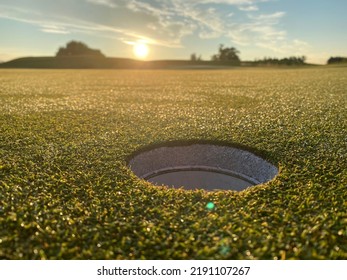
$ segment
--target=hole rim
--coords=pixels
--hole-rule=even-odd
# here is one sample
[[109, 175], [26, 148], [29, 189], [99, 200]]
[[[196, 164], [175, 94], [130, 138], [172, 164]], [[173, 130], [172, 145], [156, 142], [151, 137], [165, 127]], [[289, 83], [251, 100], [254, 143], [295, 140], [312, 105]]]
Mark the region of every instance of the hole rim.
[[177, 170], [177, 166], [172, 168], [173, 167], [164, 168], [152, 171], [142, 175], [137, 175], [132, 168], [131, 163], [137, 156], [156, 149], [163, 148], [188, 147], [194, 145], [208, 145], [233, 149], [250, 154], [269, 164], [270, 166], [276, 170], [275, 174], [268, 180], [264, 182], [258, 180], [245, 174], [239, 173], [230, 169], [212, 167], [200, 165], [192, 166], [187, 165], [178, 167], [183, 171], [196, 171], [194, 170], [209, 171], [219, 173], [235, 177], [250, 183], [251, 185], [241, 190], [225, 189], [216, 189], [196, 188], [193, 190], [201, 190], [209, 192], [222, 191], [228, 191], [241, 192], [251, 188], [270, 183], [276, 179], [279, 175], [281, 170], [278, 162], [274, 162], [273, 154], [268, 151], [255, 148], [243, 144], [225, 141], [205, 140], [176, 140], [164, 142], [157, 142], [140, 147], [126, 157], [126, 164], [131, 173], [139, 179], [144, 180], [156, 187], [163, 186], [172, 189], [182, 189], [186, 191], [191, 191], [193, 188], [185, 189], [185, 185], [179, 188], [163, 184], [156, 184], [147, 180], [153, 177], [166, 173], [170, 173], [170, 170]]

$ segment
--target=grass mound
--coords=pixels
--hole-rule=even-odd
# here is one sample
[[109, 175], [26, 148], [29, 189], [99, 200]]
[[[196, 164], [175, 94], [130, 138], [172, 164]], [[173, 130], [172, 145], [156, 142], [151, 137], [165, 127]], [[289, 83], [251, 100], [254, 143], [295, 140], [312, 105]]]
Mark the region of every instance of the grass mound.
[[[269, 69], [244, 69], [228, 71], [197, 71], [33, 70], [0, 70], [0, 258], [12, 259], [347, 259], [347, 215], [346, 104], [347, 68], [321, 68], [312, 69], [273, 70]], [[248, 147], [280, 167], [280, 172], [274, 181], [239, 192], [222, 192], [188, 191], [157, 187], [137, 178], [126, 166], [127, 157], [143, 147], [173, 141], [196, 141], [215, 141]]]

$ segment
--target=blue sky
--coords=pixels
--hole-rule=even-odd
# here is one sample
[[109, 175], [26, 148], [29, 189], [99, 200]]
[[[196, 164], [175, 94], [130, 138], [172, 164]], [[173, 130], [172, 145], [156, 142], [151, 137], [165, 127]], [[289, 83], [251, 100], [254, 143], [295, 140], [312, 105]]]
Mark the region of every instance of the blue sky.
[[251, 60], [267, 56], [280, 58], [295, 55], [305, 55], [309, 62], [324, 63], [331, 56], [347, 56], [347, 0], [342, 0], [0, 0], [0, 61], [6, 61], [13, 58], [25, 56], [54, 56], [60, 46], [65, 46], [68, 41], [75, 40], [82, 41], [92, 48], [100, 49], [106, 56], [117, 57], [134, 57], [132, 50], [133, 44], [139, 41], [146, 42], [150, 48], [148, 60], [165, 59], [188, 59], [191, 53], [197, 53], [207, 60], [217, 51], [219, 44], [236, 47], [240, 52], [241, 60]]

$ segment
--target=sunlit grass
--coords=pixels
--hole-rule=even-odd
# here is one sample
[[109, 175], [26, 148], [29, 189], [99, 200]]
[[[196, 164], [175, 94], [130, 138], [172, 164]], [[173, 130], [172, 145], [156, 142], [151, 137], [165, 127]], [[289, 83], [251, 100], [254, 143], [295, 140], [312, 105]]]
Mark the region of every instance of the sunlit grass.
[[[347, 239], [346, 108], [347, 68], [313, 68], [292, 70], [248, 69], [221, 71], [195, 71], [35, 70], [0, 70], [0, 257], [12, 259], [279, 259], [347, 259]], [[136, 178], [126, 166], [126, 158], [138, 149], [147, 145], [178, 140], [202, 140], [219, 141], [250, 148], [281, 168], [275, 180], [239, 193], [225, 192], [184, 191], [153, 186]]]

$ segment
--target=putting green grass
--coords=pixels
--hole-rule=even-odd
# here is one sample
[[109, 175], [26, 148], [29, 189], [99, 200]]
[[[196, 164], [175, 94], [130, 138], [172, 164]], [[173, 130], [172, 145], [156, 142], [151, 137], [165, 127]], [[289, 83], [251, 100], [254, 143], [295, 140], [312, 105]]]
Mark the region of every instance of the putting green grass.
[[[0, 70], [0, 258], [9, 259], [347, 259], [347, 180], [346, 135], [347, 67], [316, 67], [297, 69], [251, 69], [243, 68], [222, 71], [158, 70]], [[252, 187], [242, 192], [206, 192], [202, 190], [189, 191], [154, 186], [136, 177], [127, 166], [127, 160], [131, 154], [144, 147], [174, 141], [202, 141], [223, 143], [245, 148], [262, 156], [281, 169], [279, 175], [268, 183]]]

